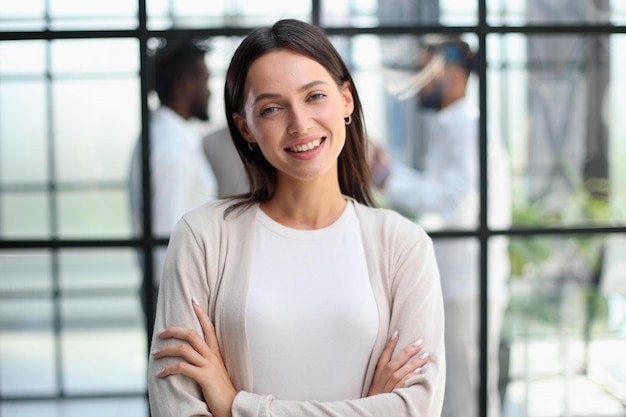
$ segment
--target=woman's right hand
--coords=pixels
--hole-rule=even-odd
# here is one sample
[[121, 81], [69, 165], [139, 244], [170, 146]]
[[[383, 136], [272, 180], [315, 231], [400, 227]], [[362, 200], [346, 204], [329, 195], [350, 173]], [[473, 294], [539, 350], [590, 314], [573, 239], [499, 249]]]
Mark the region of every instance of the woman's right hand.
[[167, 345], [156, 351], [152, 352], [153, 357], [157, 359], [168, 357], [180, 357], [181, 361], [168, 365], [159, 372], [158, 377], [163, 378], [176, 374], [182, 374], [196, 381], [201, 388], [207, 405], [213, 416], [231, 417], [232, 413], [232, 404], [237, 393], [226, 369], [220, 350], [214, 327], [206, 312], [195, 299], [192, 299], [192, 306], [202, 328], [203, 335], [192, 329], [180, 327], [169, 327], [158, 334], [161, 339], [177, 339], [188, 343]]
[[390, 339], [377, 362], [372, 382], [368, 391], [367, 396], [391, 392], [397, 388], [403, 387], [406, 380], [421, 373], [422, 367], [428, 362], [429, 358], [428, 352], [421, 353], [422, 344], [422, 340], [416, 340], [397, 353], [395, 357], [391, 357], [398, 342], [399, 336], [397, 330]]

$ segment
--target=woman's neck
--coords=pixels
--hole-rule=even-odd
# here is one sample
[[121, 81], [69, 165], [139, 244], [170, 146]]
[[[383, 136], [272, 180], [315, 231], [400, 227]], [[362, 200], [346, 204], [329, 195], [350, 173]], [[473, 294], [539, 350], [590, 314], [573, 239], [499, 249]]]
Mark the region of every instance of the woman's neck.
[[260, 207], [272, 219], [285, 226], [298, 229], [311, 230], [327, 227], [335, 222], [342, 214], [346, 206], [346, 200], [338, 187], [330, 187], [312, 183], [298, 187], [278, 187], [277, 192], [271, 200], [261, 203]]

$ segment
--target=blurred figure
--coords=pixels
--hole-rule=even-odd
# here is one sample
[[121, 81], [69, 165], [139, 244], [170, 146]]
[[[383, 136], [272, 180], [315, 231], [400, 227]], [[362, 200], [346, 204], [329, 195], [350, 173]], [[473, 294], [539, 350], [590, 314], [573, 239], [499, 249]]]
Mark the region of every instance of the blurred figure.
[[[419, 170], [390, 160], [390, 156], [381, 149], [375, 150], [371, 158], [373, 183], [380, 188], [388, 204], [409, 217], [414, 218], [428, 230], [441, 229], [467, 229], [476, 227], [479, 217], [479, 140], [478, 135], [479, 109], [466, 98], [467, 83], [475, 62], [474, 55], [467, 43], [458, 38], [440, 41], [425, 47], [420, 58], [420, 72], [414, 78], [412, 89], [404, 98], [418, 92], [419, 105], [423, 112], [424, 143], [423, 168]], [[475, 238], [435, 239], [435, 251], [440, 270], [444, 299], [447, 372], [443, 417], [472, 417], [478, 415], [480, 375], [479, 370], [479, 246]], [[489, 417], [500, 416], [500, 405], [498, 389], [498, 355], [501, 325], [507, 301], [506, 283], [509, 273], [507, 242], [503, 237], [493, 237], [489, 245], [489, 294], [488, 299], [489, 329]], [[488, 154], [489, 190], [489, 225], [493, 228], [507, 227], [511, 214], [508, 165], [507, 159], [497, 138], [490, 137]]]
[[[203, 154], [200, 135], [193, 127], [191, 123], [192, 118], [202, 121], [209, 121], [208, 105], [210, 94], [208, 86], [209, 72], [205, 62], [206, 47], [191, 40], [168, 41], [166, 45], [156, 52], [154, 59], [154, 89], [160, 101], [160, 107], [150, 114], [150, 156], [152, 211], [152, 229], [154, 237], [169, 237], [177, 221], [188, 211], [217, 197], [217, 183], [212, 171]], [[141, 235], [143, 231], [143, 216], [141, 166], [142, 145], [140, 137], [135, 147], [130, 168], [130, 193], [132, 221], [135, 235]], [[161, 275], [165, 252], [164, 248], [156, 252], [154, 274], [157, 286]]]
[[244, 194], [250, 191], [249, 183], [247, 177], [244, 166], [233, 142], [227, 125], [207, 135], [203, 139], [203, 149], [205, 154], [216, 177], [218, 185], [218, 197], [223, 198]]

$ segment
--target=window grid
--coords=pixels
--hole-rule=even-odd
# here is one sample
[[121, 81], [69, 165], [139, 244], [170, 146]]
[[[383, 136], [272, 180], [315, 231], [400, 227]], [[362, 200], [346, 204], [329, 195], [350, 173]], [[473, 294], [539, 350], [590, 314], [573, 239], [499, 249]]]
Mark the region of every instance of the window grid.
[[[56, 192], [60, 186], [56, 181], [54, 134], [51, 82], [50, 41], [60, 39], [132, 38], [139, 40], [140, 53], [142, 134], [144, 170], [144, 200], [145, 204], [144, 237], [137, 239], [68, 239], [0, 240], [0, 252], [21, 249], [48, 249], [51, 253], [53, 315], [53, 323], [55, 347], [57, 392], [52, 396], [34, 397], [43, 399], [82, 397], [65, 393], [62, 369], [63, 365], [61, 334], [62, 327], [59, 252], [66, 248], [138, 248], [143, 250], [146, 278], [152, 275], [153, 250], [168, 243], [165, 239], [155, 239], [150, 230], [151, 223], [149, 190], [150, 174], [148, 167], [149, 131], [147, 120], [148, 109], [146, 65], [147, 61], [147, 40], [154, 36], [176, 37], [189, 36], [244, 36], [250, 28], [175, 29], [159, 31], [152, 31], [147, 29], [146, 0], [138, 0], [138, 28], [133, 30], [64, 30], [0, 32], [0, 41], [38, 39], [46, 41], [46, 96], [48, 112], [48, 177], [47, 192], [50, 205], [49, 219], [52, 237], [58, 233]], [[478, 228], [472, 231], [450, 231], [429, 233], [434, 239], [443, 239], [461, 237], [474, 237], [480, 240], [480, 288], [482, 301], [487, 291], [487, 246], [490, 238], [498, 235], [511, 236], [597, 235], [626, 233], [626, 227], [542, 227], [493, 230], [487, 226], [487, 169], [486, 165], [487, 151], [487, 66], [482, 64], [479, 68], [480, 142], [480, 220]], [[472, 33], [478, 37], [480, 62], [486, 63], [486, 39], [489, 34], [609, 34], [626, 33], [626, 27], [608, 24], [560, 25], [490, 26], [487, 22], [486, 0], [478, 0], [478, 22], [477, 26], [445, 27], [435, 25], [409, 26], [349, 27], [325, 27], [328, 35], [340, 35], [353, 36], [364, 34], [386, 35], [438, 33]], [[483, 381], [487, 374], [486, 351], [487, 333], [482, 330], [480, 374]], [[147, 351], [154, 318], [153, 303], [148, 302], [146, 316], [146, 347]], [[319, 25], [321, 21], [321, 1], [312, 0], [311, 22]], [[117, 397], [147, 395], [146, 391], [139, 393], [114, 393], [90, 394], [85, 397]], [[480, 317], [481, 329], [485, 329], [488, 315], [486, 303], [481, 301]], [[481, 416], [486, 417], [486, 391], [483, 383], [480, 393]], [[150, 299], [152, 292], [152, 280], [144, 278], [146, 282], [146, 296]], [[30, 397], [19, 398], [0, 397], [2, 401], [34, 399]], [[52, 25], [50, 17], [47, 13], [44, 21], [47, 27]], [[0, 187], [0, 192], [12, 191], [13, 187]], [[16, 296], [31, 297], [31, 293]], [[501, 14], [506, 14], [504, 5]], [[0, 299], [5, 299], [6, 295], [0, 295]]]

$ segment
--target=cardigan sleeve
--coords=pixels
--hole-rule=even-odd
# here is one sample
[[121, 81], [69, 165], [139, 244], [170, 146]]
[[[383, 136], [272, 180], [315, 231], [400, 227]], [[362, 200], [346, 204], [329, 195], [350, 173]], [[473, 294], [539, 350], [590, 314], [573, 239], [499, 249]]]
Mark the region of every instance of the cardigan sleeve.
[[[158, 337], [158, 333], [168, 327], [176, 326], [194, 329], [202, 335], [202, 329], [192, 307], [192, 297], [196, 298], [205, 308], [209, 305], [210, 290], [208, 285], [206, 259], [203, 248], [196, 239], [189, 226], [184, 219], [178, 222], [170, 239], [158, 296], [155, 324], [151, 344], [151, 352], [169, 344], [182, 343], [178, 340], [163, 340]], [[157, 373], [166, 366], [181, 359], [171, 358], [154, 359], [150, 356], [148, 368], [148, 384], [151, 415], [155, 417], [211, 416], [198, 383], [183, 375], [171, 375], [166, 378], [158, 378]]]
[[[379, 270], [370, 273], [380, 273], [385, 284], [390, 310], [389, 334], [398, 329], [400, 336], [398, 350], [417, 339], [424, 339], [423, 351], [430, 352], [430, 360], [421, 373], [408, 380], [405, 387], [397, 389], [392, 392], [351, 400], [328, 402], [278, 400], [271, 396], [240, 391], [234, 401], [232, 413], [234, 417], [289, 417], [293, 416], [322, 417], [375, 417], [386, 416], [409, 417], [440, 417], [445, 385], [445, 365], [443, 304], [438, 271], [431, 239], [414, 223], [402, 220], [391, 222], [392, 226], [384, 228], [382, 238], [378, 233], [378, 250], [383, 254], [378, 265]], [[369, 372], [372, 373], [378, 357], [372, 356]]]

